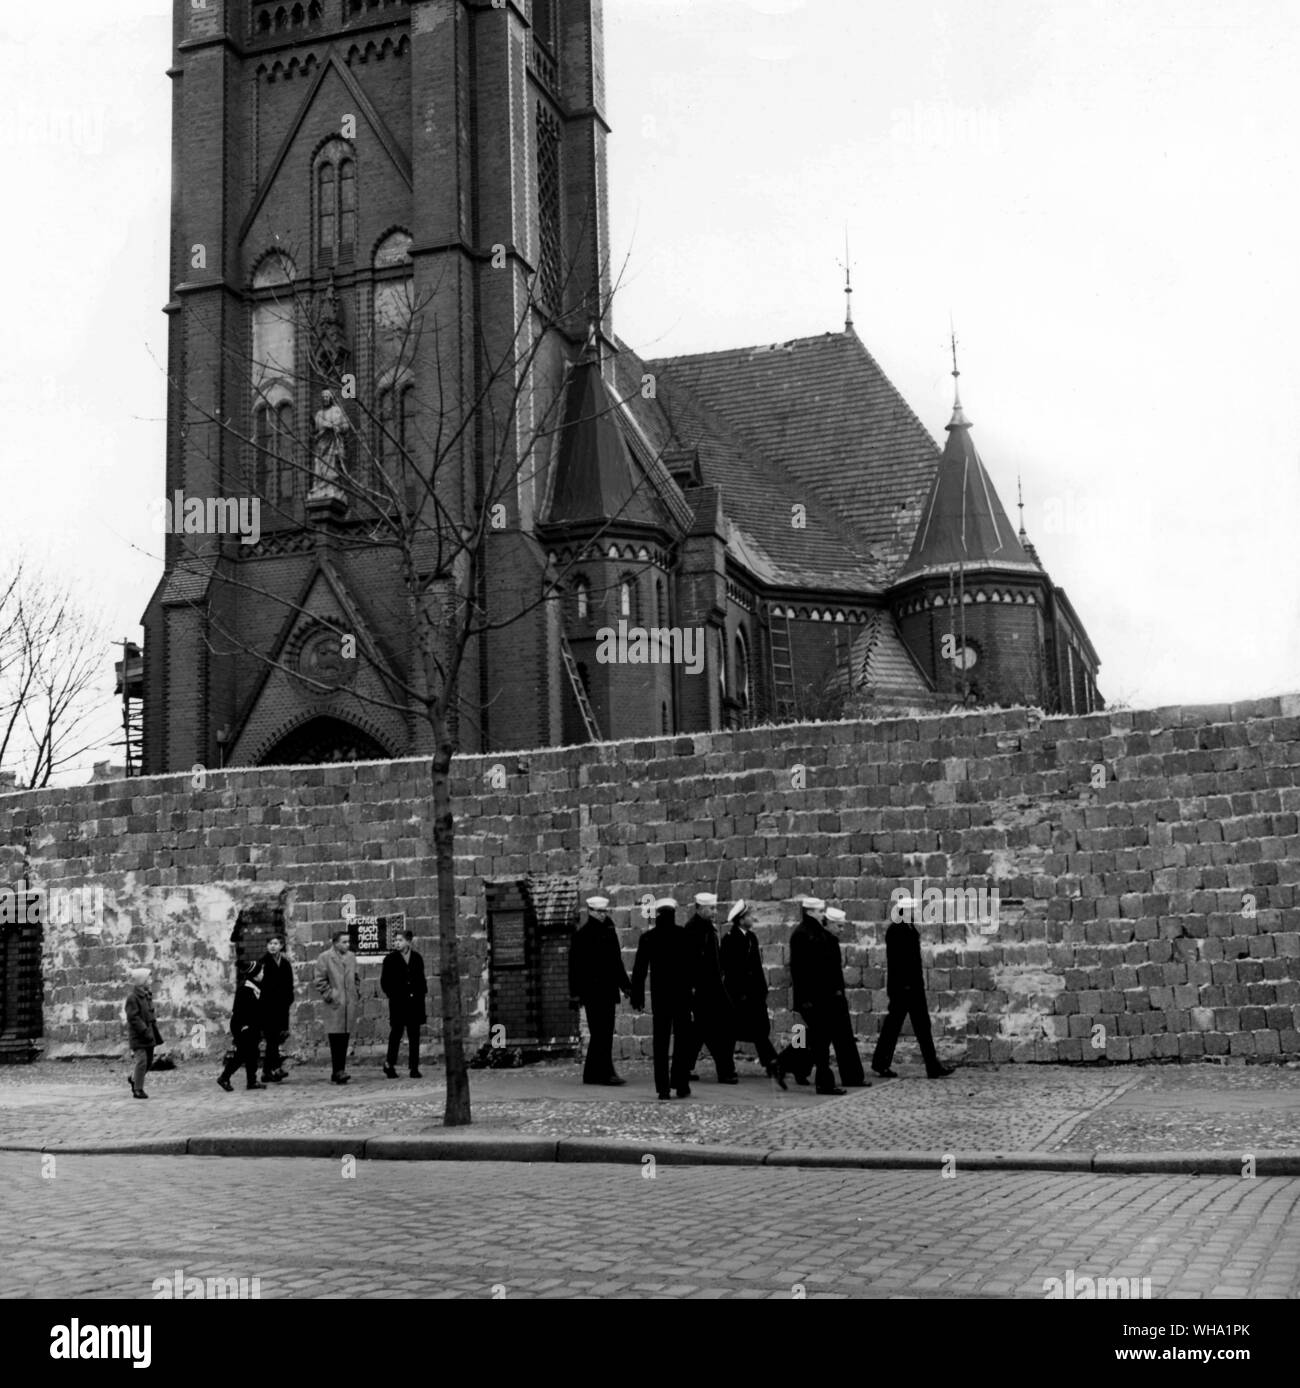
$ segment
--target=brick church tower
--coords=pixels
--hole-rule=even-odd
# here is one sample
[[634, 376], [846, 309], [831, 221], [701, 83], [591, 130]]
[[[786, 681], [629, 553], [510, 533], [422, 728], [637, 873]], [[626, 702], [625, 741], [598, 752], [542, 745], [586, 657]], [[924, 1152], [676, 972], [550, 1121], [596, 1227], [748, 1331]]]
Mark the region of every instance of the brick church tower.
[[[169, 373], [166, 498], [260, 497], [260, 534], [168, 533], [163, 577], [145, 612], [145, 770], [404, 755], [427, 750], [402, 682], [415, 679], [412, 616], [393, 554], [367, 541], [368, 521], [312, 473], [325, 405], [343, 410], [333, 437], [352, 466], [400, 446], [413, 455], [441, 429], [459, 439], [437, 488], [451, 515], [480, 497], [486, 458], [509, 458], [538, 411], [565, 398], [565, 378], [589, 341], [598, 359], [610, 349], [601, 0], [318, 0], [293, 4], [254, 0], [175, 0]], [[545, 450], [537, 468], [519, 468], [486, 550], [485, 611], [529, 610], [472, 645], [461, 679], [460, 748], [557, 743], [566, 715], [557, 685], [562, 620], [558, 603], [519, 604], [520, 591], [540, 588], [546, 561], [533, 533], [548, 481]], [[496, 388], [487, 363], [500, 362], [521, 338], [545, 337], [524, 403], [513, 411], [473, 407]], [[324, 381], [348, 381], [342, 400], [323, 401]]]

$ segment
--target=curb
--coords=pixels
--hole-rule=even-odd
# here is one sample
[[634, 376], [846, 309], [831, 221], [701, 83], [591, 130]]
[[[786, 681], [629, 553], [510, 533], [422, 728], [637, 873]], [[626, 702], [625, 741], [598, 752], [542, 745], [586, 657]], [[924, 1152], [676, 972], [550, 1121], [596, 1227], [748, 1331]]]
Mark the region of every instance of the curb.
[[0, 1153], [59, 1153], [81, 1155], [137, 1155], [336, 1158], [348, 1155], [367, 1160], [641, 1164], [648, 1155], [661, 1165], [778, 1167], [816, 1169], [989, 1171], [1008, 1170], [1124, 1175], [1165, 1174], [1244, 1176], [1247, 1157], [1253, 1160], [1255, 1176], [1300, 1176], [1300, 1151], [1261, 1151], [1240, 1155], [1225, 1151], [1125, 1153], [1100, 1153], [864, 1151], [849, 1149], [768, 1150], [724, 1145], [654, 1143], [612, 1138], [544, 1138], [518, 1134], [483, 1135], [464, 1130], [426, 1136], [326, 1136], [283, 1134], [229, 1134], [57, 1144], [0, 1144]]

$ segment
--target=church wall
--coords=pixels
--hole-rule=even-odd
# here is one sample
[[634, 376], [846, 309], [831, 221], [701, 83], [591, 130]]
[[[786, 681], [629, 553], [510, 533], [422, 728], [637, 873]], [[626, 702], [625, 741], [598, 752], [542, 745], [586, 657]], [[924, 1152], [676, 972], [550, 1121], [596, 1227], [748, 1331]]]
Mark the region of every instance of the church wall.
[[[628, 965], [642, 924], [636, 904], [645, 893], [686, 896], [703, 887], [754, 901], [777, 1034], [792, 1026], [786, 943], [798, 893], [826, 895], [849, 912], [843, 948], [849, 1004], [860, 1041], [870, 1046], [886, 1010], [884, 933], [890, 892], [901, 887], [983, 887], [1001, 893], [995, 930], [950, 920], [922, 926], [927, 989], [941, 1053], [973, 1061], [1071, 1062], [1224, 1056], [1275, 1059], [1300, 1055], [1300, 694], [1236, 704], [1047, 718], [1022, 710], [704, 734], [529, 753], [456, 759], [457, 898], [472, 1041], [488, 1036], [486, 886], [535, 874], [573, 876], [611, 896]], [[326, 1052], [307, 964], [324, 949], [348, 893], [361, 913], [406, 910], [426, 959], [434, 953], [427, 761], [211, 772], [200, 788], [185, 774], [0, 796], [0, 882], [18, 878], [25, 850], [34, 886], [102, 886], [105, 916], [97, 926], [47, 924], [43, 939], [46, 1055], [123, 1053], [121, 1010], [127, 967], [150, 963], [163, 1037], [183, 1057], [196, 1022], [207, 1022], [211, 1050], [224, 1049], [234, 968], [230, 933], [241, 908], [283, 898], [299, 982], [291, 1048], [304, 1056]], [[376, 967], [367, 965], [358, 1049], [377, 1056], [387, 1032]], [[617, 1054], [649, 1056], [650, 1019], [619, 1008]]]

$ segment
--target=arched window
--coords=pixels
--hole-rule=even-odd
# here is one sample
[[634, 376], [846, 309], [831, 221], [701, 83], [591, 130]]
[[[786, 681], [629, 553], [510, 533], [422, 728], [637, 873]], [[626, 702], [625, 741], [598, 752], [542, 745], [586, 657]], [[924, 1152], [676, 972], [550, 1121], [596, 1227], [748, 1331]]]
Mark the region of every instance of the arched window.
[[408, 376], [399, 376], [381, 391], [379, 399], [379, 437], [377, 455], [384, 474], [389, 480], [401, 476], [408, 454], [408, 427], [411, 381]]
[[281, 252], [274, 252], [260, 261], [251, 280], [254, 297], [251, 315], [251, 403], [254, 444], [251, 479], [258, 494], [271, 503], [286, 503], [294, 496], [295, 460], [296, 315], [291, 286], [298, 275], [292, 260]]
[[271, 504], [285, 504], [292, 500], [295, 491], [294, 440], [294, 414], [292, 402], [285, 387], [277, 383], [269, 389], [254, 408], [254, 436], [256, 451], [254, 475], [256, 493]]
[[748, 708], [750, 701], [750, 672], [747, 642], [743, 630], [738, 630], [735, 639], [735, 680], [736, 700], [743, 708]]
[[635, 624], [639, 616], [639, 607], [636, 581], [634, 576], [625, 575], [620, 579], [618, 592], [619, 616], [627, 620], [631, 624]]
[[655, 623], [662, 628], [669, 624], [669, 617], [667, 607], [665, 585], [663, 579], [655, 579], [655, 594], [656, 598], [655, 611]]
[[582, 576], [578, 576], [573, 583], [575, 618], [582, 623], [590, 619], [590, 586], [588, 580]]
[[337, 138], [327, 142], [317, 154], [315, 183], [316, 201], [317, 253], [322, 262], [332, 263], [337, 259], [351, 256], [357, 236], [357, 206], [356, 167], [351, 145], [343, 139]]
[[724, 701], [728, 698], [727, 667], [727, 652], [725, 642], [725, 633], [721, 630], [717, 631], [717, 662], [719, 689], [720, 698]]

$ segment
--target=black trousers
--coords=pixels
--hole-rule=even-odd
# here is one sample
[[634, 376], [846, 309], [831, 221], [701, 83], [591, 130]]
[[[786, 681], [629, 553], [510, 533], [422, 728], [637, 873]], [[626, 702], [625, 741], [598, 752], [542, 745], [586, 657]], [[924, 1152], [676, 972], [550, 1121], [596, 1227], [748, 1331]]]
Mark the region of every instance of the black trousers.
[[249, 1028], [235, 1038], [236, 1053], [224, 1066], [221, 1078], [227, 1081], [241, 1066], [245, 1069], [247, 1085], [251, 1086], [256, 1083], [259, 1052], [259, 1033], [255, 1028]]
[[677, 1009], [663, 1009], [653, 1012], [653, 1055], [655, 1086], [658, 1093], [662, 1095], [673, 1089], [688, 1089], [692, 1058], [692, 1025], [689, 1009], [684, 1006]]
[[695, 1068], [702, 1050], [707, 1047], [719, 1080], [736, 1075], [734, 1059], [734, 1037], [725, 1019], [706, 1014], [693, 1020], [689, 1050], [690, 1064], [687, 1069], [688, 1075]]
[[612, 1001], [583, 1002], [590, 1034], [584, 1063], [583, 1078], [586, 1083], [604, 1083], [615, 1075], [612, 1054], [612, 1049], [615, 1025], [616, 1003]]
[[766, 1068], [779, 1058], [770, 1037], [770, 1021], [765, 1002], [760, 1001], [745, 1004], [738, 1009], [736, 1039], [753, 1043], [759, 1060]]
[[283, 1019], [274, 1019], [263, 1026], [264, 1051], [262, 1066], [263, 1077], [267, 1078], [281, 1066], [280, 1036], [287, 1028]]
[[831, 1040], [842, 1085], [862, 1085], [866, 1079], [846, 998], [841, 994], [831, 1008]]
[[915, 1036], [928, 1072], [936, 1070], [940, 1064], [934, 1046], [926, 996], [921, 987], [891, 997], [887, 1014], [872, 1059], [872, 1068], [878, 1071], [890, 1068], [899, 1035], [905, 1018], [910, 1018]]
[[793, 1075], [805, 1081], [814, 1070], [817, 1089], [835, 1088], [835, 1077], [830, 1065], [830, 1050], [834, 1032], [828, 1004], [820, 1008], [799, 1014], [805, 1024], [804, 1046], [787, 1045], [776, 1059], [784, 1072]]
[[387, 1065], [391, 1068], [396, 1066], [401, 1041], [404, 1031], [407, 1037], [409, 1058], [409, 1070], [413, 1072], [419, 1069], [421, 1021], [399, 1020], [393, 1023], [390, 1018], [390, 1028], [387, 1049]]
[[331, 1056], [332, 1070], [334, 1074], [342, 1074], [346, 1068], [349, 1033], [329, 1033], [328, 1038]]

